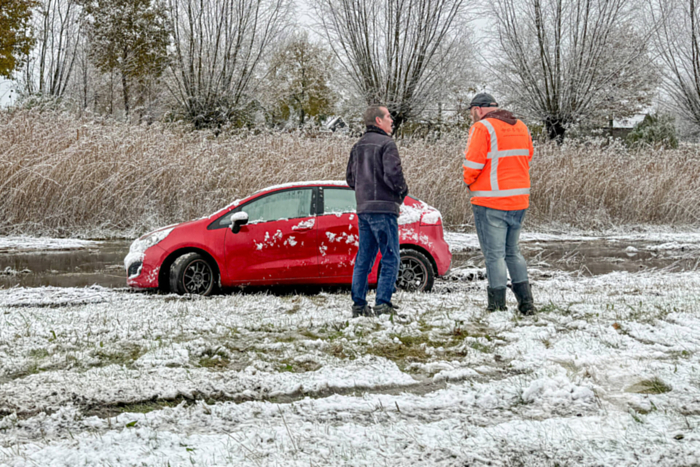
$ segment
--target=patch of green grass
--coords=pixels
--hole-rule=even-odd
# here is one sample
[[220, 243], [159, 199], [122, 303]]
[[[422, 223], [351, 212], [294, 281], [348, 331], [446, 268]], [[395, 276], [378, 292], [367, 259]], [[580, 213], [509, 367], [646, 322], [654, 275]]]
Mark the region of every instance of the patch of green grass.
[[469, 347], [480, 352], [485, 353], [491, 353], [493, 350], [491, 346], [482, 343], [478, 341], [470, 341], [468, 344]]
[[673, 350], [675, 351], [670, 351], [669, 350], [668, 355], [670, 359], [685, 359], [690, 358], [693, 354], [693, 353], [687, 350], [677, 351]]
[[434, 326], [433, 326], [429, 324], [422, 318], [418, 321], [418, 326], [420, 331], [425, 333], [430, 331], [434, 329]]
[[205, 350], [199, 360], [199, 366], [207, 368], [223, 368], [228, 367], [230, 361], [228, 353], [224, 349], [220, 348], [210, 348]]
[[282, 335], [275, 338], [276, 341], [282, 343], [288, 343], [293, 342], [297, 340], [297, 337], [292, 334], [288, 334], [286, 335]]
[[390, 334], [389, 336], [392, 340], [396, 338], [405, 346], [411, 347], [415, 346], [419, 346], [422, 344], [430, 345], [431, 341], [429, 337], [426, 333], [422, 333], [418, 335], [408, 335]]
[[307, 329], [300, 332], [300, 336], [301, 335], [307, 338], [315, 340], [323, 338], [319, 335], [310, 330]]
[[322, 366], [316, 362], [310, 361], [306, 361], [300, 362], [289, 360], [282, 360], [279, 368], [279, 372], [285, 372], [300, 373], [318, 370]]
[[628, 392], [642, 394], [661, 394], [669, 392], [673, 389], [657, 377], [653, 378], [648, 380], [644, 380], [637, 383], [630, 387], [626, 391]]
[[227, 358], [223, 358], [218, 356], [211, 357], [205, 356], [199, 359], [199, 366], [206, 368], [224, 368], [228, 366], [230, 362]]
[[[123, 413], [147, 413], [158, 410], [175, 407], [181, 403], [185, 399], [181, 397], [171, 400], [155, 400], [104, 406], [98, 406], [85, 408], [84, 416], [96, 416], [106, 418], [116, 416]], [[137, 426], [135, 423], [130, 426]], [[113, 423], [110, 419], [110, 425]]]
[[571, 306], [582, 303], [584, 302], [572, 302], [565, 304], [556, 304], [550, 301], [549, 303], [543, 305], [538, 308], [538, 312], [545, 314], [550, 313], [554, 313], [562, 315], [567, 315], [571, 314]]
[[102, 365], [106, 366], [112, 364], [128, 366], [132, 364], [145, 353], [145, 350], [139, 346], [135, 345], [131, 345], [119, 350], [104, 350], [101, 348], [93, 353], [93, 356], [99, 359]]
[[48, 357], [49, 353], [47, 349], [41, 348], [36, 348], [38, 349], [33, 349], [28, 352], [28, 356], [34, 358], [38, 359], [42, 359]]
[[399, 343], [392, 342], [390, 343], [382, 343], [368, 346], [364, 349], [366, 353], [386, 358], [396, 363], [401, 368], [409, 363], [420, 362], [425, 362], [429, 361], [430, 357], [426, 350], [425, 346], [417, 345], [405, 345], [403, 342]]
[[148, 413], [156, 410], [160, 410], [164, 408], [173, 407], [177, 406], [181, 401], [174, 401], [159, 400], [155, 401], [131, 404], [127, 404], [116, 409], [121, 413]]

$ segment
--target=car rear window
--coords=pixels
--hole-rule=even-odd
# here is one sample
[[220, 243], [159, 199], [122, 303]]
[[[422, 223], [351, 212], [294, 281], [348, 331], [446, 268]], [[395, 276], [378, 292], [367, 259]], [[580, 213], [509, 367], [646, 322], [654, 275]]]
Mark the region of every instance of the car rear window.
[[324, 196], [324, 214], [332, 214], [354, 212], [356, 211], [356, 205], [355, 192], [349, 189], [323, 188]]

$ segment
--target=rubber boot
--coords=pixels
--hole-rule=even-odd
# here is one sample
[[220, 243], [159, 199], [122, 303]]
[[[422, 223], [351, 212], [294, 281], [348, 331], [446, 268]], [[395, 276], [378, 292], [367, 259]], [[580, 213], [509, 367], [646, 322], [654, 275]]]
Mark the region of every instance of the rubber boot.
[[534, 304], [534, 300], [532, 294], [530, 284], [527, 282], [516, 283], [512, 284], [512, 290], [516, 297], [518, 304], [518, 309], [522, 315], [533, 315], [537, 310]]
[[370, 317], [375, 316], [371, 307], [368, 305], [363, 306], [353, 305], [352, 308], [352, 316], [353, 318], [364, 317]]
[[399, 308], [396, 306], [390, 303], [386, 304], [384, 302], [383, 304], [375, 305], [374, 310], [375, 315], [380, 316], [378, 315], [385, 314], [393, 314], [397, 312]]
[[491, 312], [496, 311], [507, 311], [506, 302], [506, 290], [505, 286], [504, 288], [487, 288], [487, 292], [488, 302], [487, 311]]

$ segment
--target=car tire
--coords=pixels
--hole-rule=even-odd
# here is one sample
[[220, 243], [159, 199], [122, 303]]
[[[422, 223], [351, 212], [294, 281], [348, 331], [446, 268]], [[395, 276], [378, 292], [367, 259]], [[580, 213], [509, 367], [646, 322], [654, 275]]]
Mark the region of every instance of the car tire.
[[433, 286], [435, 277], [435, 273], [431, 263], [427, 257], [422, 253], [418, 251], [410, 249], [402, 249], [400, 252], [400, 261], [398, 277], [396, 285], [397, 289], [415, 292], [429, 292]]
[[214, 290], [217, 282], [217, 275], [215, 269], [207, 258], [198, 253], [186, 253], [175, 260], [170, 269], [170, 291], [179, 294], [189, 294], [207, 296], [211, 294]]

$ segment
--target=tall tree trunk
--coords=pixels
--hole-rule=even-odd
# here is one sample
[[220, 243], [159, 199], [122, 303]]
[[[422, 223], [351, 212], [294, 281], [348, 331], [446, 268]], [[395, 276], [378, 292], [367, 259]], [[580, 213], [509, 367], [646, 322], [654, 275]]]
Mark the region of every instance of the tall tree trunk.
[[553, 140], [560, 144], [563, 142], [566, 131], [565, 124], [559, 118], [553, 117], [549, 117], [545, 119], [545, 125], [548, 136], [550, 140]]
[[122, 77], [123, 98], [124, 104], [125, 114], [128, 118], [130, 109], [129, 108], [129, 96], [128, 81], [125, 73], [122, 71], [121, 75]]
[[124, 69], [126, 65], [128, 57], [128, 50], [126, 47], [123, 52], [123, 56], [122, 57], [123, 61], [121, 69], [122, 84], [123, 92], [123, 99], [124, 103], [125, 115], [127, 118], [129, 115], [129, 94], [128, 81], [126, 73]]

